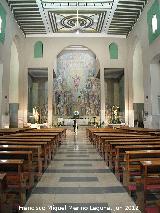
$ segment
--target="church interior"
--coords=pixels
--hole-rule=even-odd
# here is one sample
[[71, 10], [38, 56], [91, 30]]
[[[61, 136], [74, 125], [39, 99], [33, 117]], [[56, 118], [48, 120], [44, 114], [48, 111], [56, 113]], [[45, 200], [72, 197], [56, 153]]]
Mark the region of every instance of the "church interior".
[[160, 213], [160, 0], [35, 0], [0, 0], [0, 213], [36, 212], [87, 213], [93, 212], [110, 213], [117, 212]]

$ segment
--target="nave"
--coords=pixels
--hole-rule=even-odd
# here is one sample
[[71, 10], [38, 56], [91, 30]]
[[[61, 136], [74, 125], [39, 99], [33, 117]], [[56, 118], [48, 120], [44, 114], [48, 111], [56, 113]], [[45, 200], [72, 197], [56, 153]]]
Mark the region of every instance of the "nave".
[[[27, 210], [23, 212], [34, 212], [28, 208], [32, 207], [38, 207], [40, 212], [63, 212], [67, 213], [74, 212], [117, 212], [124, 213], [129, 207], [133, 210], [129, 212], [135, 212], [139, 213], [140, 211], [135, 211], [136, 206], [126, 191], [121, 184], [116, 178], [115, 176], [106, 165], [104, 161], [90, 142], [86, 136], [86, 129], [81, 128], [76, 136], [72, 129], [68, 129], [66, 137], [47, 169], [34, 189], [25, 206]], [[56, 207], [62, 207], [58, 211]]]

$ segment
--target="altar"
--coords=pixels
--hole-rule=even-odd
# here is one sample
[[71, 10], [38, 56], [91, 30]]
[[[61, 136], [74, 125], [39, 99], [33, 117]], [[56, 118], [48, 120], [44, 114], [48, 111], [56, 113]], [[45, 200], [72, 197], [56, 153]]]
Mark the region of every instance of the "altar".
[[[81, 119], [76, 119], [78, 125], [81, 126], [88, 126], [89, 120], [89, 118], [83, 118]], [[73, 120], [75, 119], [63, 119], [63, 121], [62, 121], [65, 126], [73, 126]]]

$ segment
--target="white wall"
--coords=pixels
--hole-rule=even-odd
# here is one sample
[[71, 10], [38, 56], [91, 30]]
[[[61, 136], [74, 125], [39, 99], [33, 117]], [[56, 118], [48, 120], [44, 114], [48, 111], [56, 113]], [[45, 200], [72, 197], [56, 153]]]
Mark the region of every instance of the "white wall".
[[[24, 44], [24, 40], [25, 38], [22, 32], [14, 19], [14, 17], [12, 13], [9, 8], [6, 0], [1, 0], [1, 3], [4, 8], [6, 12], [6, 23], [5, 40], [3, 44], [0, 41], [0, 61], [2, 62], [3, 66], [3, 71], [2, 90], [2, 112], [3, 122], [5, 126], [9, 126], [9, 115], [7, 115], [7, 112], [9, 112], [9, 93], [10, 73], [10, 69], [11, 51], [11, 47], [13, 40], [15, 43], [19, 56], [19, 74], [18, 78], [21, 88], [20, 88], [22, 91], [23, 87], [23, 76], [22, 78], [24, 71], [24, 47], [23, 49]], [[23, 98], [22, 93], [19, 93], [20, 107], [23, 105]], [[21, 119], [23, 119], [23, 116], [24, 112], [22, 110], [20, 113]]]
[[9, 91], [9, 103], [18, 103], [19, 101], [19, 61], [17, 48], [14, 42], [12, 42], [11, 49], [10, 67], [10, 74]]
[[143, 77], [143, 69], [142, 56], [142, 52], [141, 47], [139, 42], [138, 42], [135, 49], [133, 57], [133, 103], [144, 103], [144, 94]]
[[148, 34], [147, 13], [150, 8], [152, 5], [153, 1], [149, 0], [141, 16], [138, 21], [133, 28], [132, 32], [129, 35], [127, 39], [127, 49], [128, 49], [127, 53], [128, 57], [127, 62], [127, 73], [128, 79], [127, 84], [129, 84], [129, 92], [128, 90], [129, 96], [129, 119], [129, 123], [133, 124], [133, 118], [134, 120], [133, 111], [133, 104], [134, 98], [133, 89], [133, 56], [134, 52], [137, 42], [140, 42], [140, 44], [142, 51], [143, 74], [144, 97], [144, 111], [148, 113], [148, 116], [145, 117], [145, 121], [144, 123], [145, 127], [152, 127], [152, 120], [155, 118], [152, 118], [152, 107], [151, 92], [150, 71], [150, 66], [151, 62], [154, 57], [155, 56], [160, 53], [160, 35], [153, 43], [149, 44], [148, 35]]
[[[24, 84], [23, 97], [25, 97], [23, 109], [25, 113], [27, 111], [28, 91], [27, 93], [28, 81], [27, 83], [28, 68], [48, 68], [48, 74], [49, 78], [48, 85], [48, 111], [50, 115], [52, 111], [53, 105], [52, 107], [53, 87], [53, 79], [52, 77], [53, 73], [53, 69], [56, 73], [57, 65], [57, 55], [65, 48], [71, 45], [81, 45], [86, 47], [96, 54], [100, 64], [101, 91], [101, 121], [105, 120], [105, 99], [104, 76], [104, 68], [126, 68], [126, 39], [120, 38], [93, 38], [89, 37], [85, 38], [76, 37], [68, 38], [70, 37], [58, 38], [46, 38], [25, 38], [25, 69], [23, 78]], [[44, 51], [43, 58], [34, 58], [34, 53], [33, 48], [36, 41], [42, 41], [43, 43]], [[109, 49], [109, 45], [113, 42], [117, 43], [119, 50], [119, 60], [110, 60]], [[51, 122], [51, 116], [48, 116], [49, 122]]]
[[2, 85], [3, 71], [3, 64], [0, 64], [0, 127], [2, 127]]
[[151, 81], [151, 93], [152, 109], [152, 113], [153, 117], [155, 115], [159, 115], [160, 113], [159, 114], [158, 100], [158, 96], [160, 96], [160, 65], [158, 64], [152, 64], [150, 65]]

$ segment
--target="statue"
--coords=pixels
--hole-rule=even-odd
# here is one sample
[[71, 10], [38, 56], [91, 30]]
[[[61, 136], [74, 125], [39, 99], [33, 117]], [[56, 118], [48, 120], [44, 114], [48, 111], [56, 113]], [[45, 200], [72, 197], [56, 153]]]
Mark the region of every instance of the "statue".
[[39, 121], [39, 115], [38, 111], [36, 107], [34, 107], [33, 110], [33, 115], [35, 119], [35, 122], [38, 123]]
[[112, 107], [112, 122], [113, 124], [117, 124], [121, 123], [119, 119], [119, 107], [115, 105], [113, 106]]

